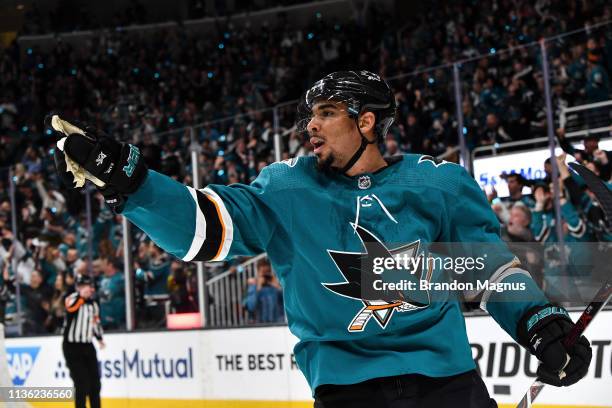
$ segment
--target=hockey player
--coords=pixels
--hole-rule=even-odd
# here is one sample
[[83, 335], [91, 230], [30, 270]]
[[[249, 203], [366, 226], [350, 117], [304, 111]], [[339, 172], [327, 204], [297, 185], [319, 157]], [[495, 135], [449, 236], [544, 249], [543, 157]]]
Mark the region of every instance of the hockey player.
[[[95, 182], [110, 205], [147, 233], [159, 246], [185, 261], [219, 260], [238, 255], [253, 255], [266, 252], [282, 285], [289, 328], [300, 340], [294, 349], [297, 363], [312, 388], [316, 407], [495, 407], [475, 369], [459, 302], [443, 294], [430, 294], [390, 291], [371, 295], [372, 255], [414, 254], [431, 242], [488, 243], [500, 246], [499, 225], [476, 181], [461, 167], [414, 153], [385, 160], [377, 147], [394, 119], [396, 104], [388, 84], [377, 75], [366, 71], [334, 72], [314, 84], [303, 96], [300, 124], [308, 131], [315, 155], [273, 164], [263, 169], [252, 185], [212, 185], [197, 191], [149, 169], [135, 146], [119, 142], [94, 128], [61, 126], [57, 116], [49, 123], [60, 132], [56, 160], [60, 174], [70, 176], [66, 169]], [[572, 385], [586, 374], [592, 356], [589, 342], [582, 336], [574, 348], [566, 350], [560, 342], [573, 325], [565, 309], [551, 305], [527, 273], [507, 250], [492, 255], [480, 277], [495, 283], [516, 283], [525, 287], [520, 293], [486, 290], [472, 293], [505, 331], [542, 361], [537, 374], [545, 382], [559, 386]]]

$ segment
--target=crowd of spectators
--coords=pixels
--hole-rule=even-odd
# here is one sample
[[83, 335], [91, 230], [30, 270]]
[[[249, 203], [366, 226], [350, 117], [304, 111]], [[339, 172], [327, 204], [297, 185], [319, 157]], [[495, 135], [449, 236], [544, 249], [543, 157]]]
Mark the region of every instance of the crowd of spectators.
[[[92, 191], [92, 218], [89, 233], [84, 194], [61, 185], [54, 172], [52, 158], [53, 142], [42, 127], [42, 117], [52, 109], [103, 129], [139, 146], [149, 167], [191, 185], [190, 147], [197, 146], [201, 184], [249, 182], [273, 159], [273, 120], [271, 106], [297, 98], [310, 83], [331, 71], [358, 67], [380, 72], [392, 83], [399, 106], [397, 120], [383, 144], [386, 156], [410, 152], [440, 155], [457, 146], [457, 125], [451, 68], [425, 69], [468, 58], [460, 67], [464, 129], [470, 147], [540, 136], [546, 128], [539, 47], [526, 45], [539, 39], [610, 20], [612, 7], [604, 1], [573, 2], [560, 0], [479, 2], [464, 0], [459, 2], [435, 1], [413, 16], [393, 16], [369, 2], [355, 3], [354, 20], [340, 21], [318, 15], [306, 27], [295, 27], [281, 15], [274, 24], [255, 29], [225, 21], [207, 37], [190, 33], [185, 27], [145, 32], [105, 31], [75, 46], [60, 40], [49, 51], [35, 46], [24, 48], [15, 42], [0, 51], [0, 169], [0, 224], [3, 240], [0, 249], [6, 291], [0, 292], [0, 306], [8, 301], [7, 313], [16, 309], [10, 293], [20, 288], [28, 331], [38, 333], [59, 331], [63, 312], [57, 300], [72, 288], [75, 273], [95, 274], [105, 328], [124, 328], [125, 311], [120, 218], [104, 207], [101, 197]], [[612, 26], [606, 25], [549, 42], [554, 108], [609, 99], [612, 62]], [[197, 288], [193, 266], [173, 260], [133, 227], [134, 256], [139, 305], [139, 321], [152, 325], [164, 324], [159, 300], [169, 301], [173, 311], [197, 311]], [[542, 230], [550, 229], [550, 179], [526, 199], [512, 186], [511, 199], [523, 204], [502, 207], [492, 201], [509, 239], [542, 240]], [[245, 289], [243, 306], [253, 321], [278, 321], [283, 316], [271, 306], [279, 288], [273, 274], [261, 272]], [[284, 158], [309, 154], [312, 149], [304, 136], [292, 128], [296, 104], [279, 109]], [[11, 212], [6, 169], [13, 165], [19, 237], [15, 246], [11, 242]], [[597, 216], [591, 206], [574, 211], [584, 224], [584, 237], [608, 237], [597, 222], [582, 221], [587, 215]], [[568, 237], [581, 230], [567, 219]], [[508, 182], [519, 185], [525, 181], [509, 177]], [[416, 70], [420, 73], [393, 78]], [[556, 239], [552, 232], [545, 239]]]
[[91, 10], [90, 4], [85, 0], [59, 0], [50, 4], [43, 5], [43, 11], [36, 1], [26, 6], [23, 25], [19, 30], [19, 35], [35, 35], [106, 28], [125, 27], [148, 24], [190, 20], [212, 17], [218, 18], [241, 13], [248, 13], [269, 8], [293, 5], [307, 2], [305, 0], [237, 0], [233, 1], [215, 0], [207, 7], [206, 0], [183, 0], [163, 3], [163, 2], [148, 3], [140, 0], [131, 0], [115, 4], [98, 10], [105, 12], [94, 14]]
[[547, 42], [551, 76], [553, 115], [556, 121], [561, 108], [602, 101], [610, 99], [610, 76], [612, 72], [612, 26], [604, 23], [612, 20], [612, 7], [607, 2], [541, 1], [505, 1], [491, 2], [443, 2], [429, 12], [423, 20], [411, 21], [397, 37], [385, 37], [386, 45], [381, 49], [379, 72], [392, 80], [400, 106], [399, 125], [391, 130], [401, 150], [411, 150], [436, 155], [457, 144], [456, 112], [452, 63], [457, 62], [462, 85], [462, 106], [464, 130], [469, 148], [545, 136], [546, 117], [540, 45], [536, 43], [539, 39], [557, 37], [561, 34], [579, 31]]
[[580, 176], [570, 170], [567, 164], [571, 156], [598, 176], [612, 189], [611, 166], [612, 152], [600, 149], [598, 136], [589, 135], [584, 138], [584, 150], [575, 150], [559, 130], [560, 144], [566, 151], [554, 159], [559, 172], [556, 180], [559, 190], [560, 230], [557, 229], [557, 215], [554, 203], [554, 182], [551, 158], [544, 163], [546, 177], [538, 180], [530, 180], [517, 173], [503, 175], [507, 183], [509, 195], [500, 199], [494, 189], [486, 195], [502, 226], [502, 238], [510, 244], [516, 254], [546, 292], [553, 300], [580, 303], [588, 300], [604, 279], [601, 273], [609, 259], [611, 249], [607, 243], [612, 242], [612, 224], [608, 223], [604, 213], [591, 191]]

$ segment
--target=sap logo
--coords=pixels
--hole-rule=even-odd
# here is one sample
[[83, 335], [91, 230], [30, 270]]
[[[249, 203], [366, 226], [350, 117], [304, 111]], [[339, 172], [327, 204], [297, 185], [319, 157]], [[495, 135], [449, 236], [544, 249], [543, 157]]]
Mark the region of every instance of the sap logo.
[[15, 386], [20, 386], [24, 385], [35, 362], [41, 347], [6, 347], [9, 373]]

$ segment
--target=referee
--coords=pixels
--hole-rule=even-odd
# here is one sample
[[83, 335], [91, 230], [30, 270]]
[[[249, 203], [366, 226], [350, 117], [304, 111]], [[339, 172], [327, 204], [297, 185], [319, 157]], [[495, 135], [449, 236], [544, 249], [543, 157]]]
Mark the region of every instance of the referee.
[[78, 275], [75, 281], [76, 291], [66, 296], [65, 301], [66, 315], [63, 330], [63, 352], [65, 360], [75, 387], [75, 408], [86, 408], [86, 397], [89, 396], [90, 408], [100, 408], [100, 393], [101, 385], [96, 350], [92, 342], [94, 335], [97, 339], [102, 350], [105, 345], [102, 339], [102, 328], [100, 324], [99, 305], [92, 297], [95, 291], [91, 277], [87, 275]]

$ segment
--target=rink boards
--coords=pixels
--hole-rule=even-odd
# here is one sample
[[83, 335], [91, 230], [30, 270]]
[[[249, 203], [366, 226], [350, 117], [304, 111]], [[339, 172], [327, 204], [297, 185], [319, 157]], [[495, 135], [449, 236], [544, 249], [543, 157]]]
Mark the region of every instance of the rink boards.
[[[213, 330], [108, 334], [105, 339], [107, 347], [98, 353], [101, 364], [103, 407], [205, 407], [209, 408], [242, 407], [313, 407], [310, 392], [306, 382], [294, 363], [292, 349], [296, 341], [285, 326]], [[491, 394], [501, 406], [515, 406], [533, 379], [538, 364], [487, 316], [465, 318], [474, 357]], [[546, 387], [538, 399], [540, 407], [612, 407], [612, 311], [604, 311], [597, 318], [587, 332], [593, 346], [593, 360], [587, 378], [570, 388]], [[9, 339], [6, 342], [9, 369], [15, 385], [34, 386], [70, 386], [71, 382], [61, 351], [61, 338], [56, 336]]]

